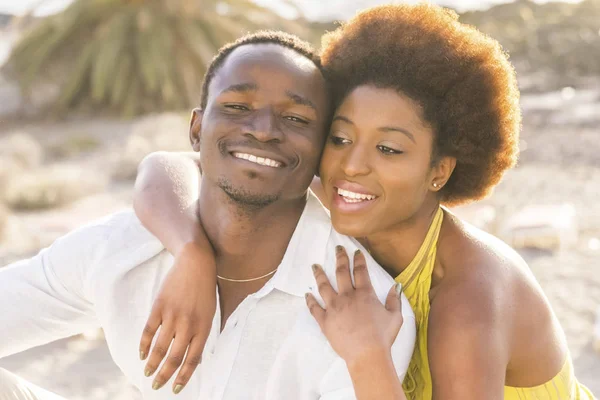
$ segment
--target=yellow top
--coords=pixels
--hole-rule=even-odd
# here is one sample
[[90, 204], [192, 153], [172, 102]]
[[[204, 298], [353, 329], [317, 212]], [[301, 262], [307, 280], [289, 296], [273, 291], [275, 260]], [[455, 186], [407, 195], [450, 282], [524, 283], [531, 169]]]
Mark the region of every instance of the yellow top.
[[[427, 341], [428, 321], [430, 309], [429, 293], [432, 275], [436, 257], [437, 243], [444, 213], [443, 209], [439, 207], [424, 241], [416, 256], [405, 270], [395, 280], [402, 284], [403, 290], [414, 311], [417, 325], [417, 337], [414, 352], [403, 384], [404, 390], [409, 400], [432, 400], [432, 380], [430, 372], [427, 348]], [[504, 396], [506, 400], [552, 399], [561, 400], [594, 400], [593, 396], [589, 390], [578, 383], [574, 375], [570, 358], [568, 357], [560, 373], [550, 381], [545, 384], [530, 388], [519, 388], [505, 387]]]

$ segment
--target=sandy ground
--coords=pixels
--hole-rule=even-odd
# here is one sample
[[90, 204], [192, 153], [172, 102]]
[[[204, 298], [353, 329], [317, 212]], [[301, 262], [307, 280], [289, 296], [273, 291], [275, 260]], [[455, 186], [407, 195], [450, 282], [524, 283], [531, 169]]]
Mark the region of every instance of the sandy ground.
[[[566, 333], [578, 378], [598, 395], [600, 391], [600, 355], [592, 350], [592, 334], [596, 310], [600, 307], [600, 203], [598, 199], [600, 194], [600, 92], [597, 80], [582, 88], [522, 96], [525, 119], [522, 141], [523, 152], [519, 166], [508, 174], [492, 196], [480, 204], [492, 206], [496, 215], [494, 226], [500, 226], [516, 212], [529, 205], [549, 204], [554, 205], [571, 204], [577, 213], [574, 219], [578, 233], [571, 244], [558, 251], [520, 250], [546, 293]], [[104, 341], [77, 336], [44, 346], [0, 360], [0, 365], [70, 399], [111, 400], [138, 399], [139, 395], [127, 382], [112, 362]], [[27, 255], [50, 242], [57, 236], [89, 220], [128, 206], [131, 199], [131, 182], [112, 183], [103, 191], [65, 207], [42, 212], [22, 212], [11, 215], [11, 233], [0, 249], [0, 266]], [[67, 160], [100, 171], [106, 169], [107, 150], [120, 148], [133, 130], [132, 123], [99, 120], [44, 124], [10, 124], [0, 128], [0, 135], [16, 130], [22, 130], [34, 136], [45, 146], [68, 132], [78, 131], [101, 139], [103, 144], [98, 150], [72, 157]]]

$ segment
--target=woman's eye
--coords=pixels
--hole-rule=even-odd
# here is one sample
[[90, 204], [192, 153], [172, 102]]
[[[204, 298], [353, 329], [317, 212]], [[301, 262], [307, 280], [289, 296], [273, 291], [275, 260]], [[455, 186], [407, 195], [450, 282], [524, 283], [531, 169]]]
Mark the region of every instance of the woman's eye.
[[224, 107], [228, 109], [240, 111], [248, 111], [249, 109], [248, 107], [243, 105], [237, 104], [226, 104]]
[[292, 122], [308, 125], [308, 121], [304, 119], [294, 116], [286, 116], [284, 118]]
[[337, 146], [341, 146], [342, 145], [351, 143], [351, 141], [347, 139], [340, 137], [334, 136], [330, 136], [330, 142]]
[[381, 145], [377, 146], [377, 147], [381, 153], [385, 154], [386, 155], [401, 154], [402, 152], [403, 151], [396, 150], [386, 146]]

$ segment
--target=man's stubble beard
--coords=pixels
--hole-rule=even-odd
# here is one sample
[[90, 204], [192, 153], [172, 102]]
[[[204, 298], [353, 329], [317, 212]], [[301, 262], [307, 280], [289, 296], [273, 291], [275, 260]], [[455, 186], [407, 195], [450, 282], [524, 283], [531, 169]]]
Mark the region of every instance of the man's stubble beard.
[[275, 194], [261, 194], [253, 193], [245, 189], [235, 187], [226, 179], [222, 177], [218, 179], [218, 186], [224, 191], [234, 204], [238, 206], [243, 211], [247, 213], [252, 213], [260, 210], [278, 201], [281, 196], [279, 193]]

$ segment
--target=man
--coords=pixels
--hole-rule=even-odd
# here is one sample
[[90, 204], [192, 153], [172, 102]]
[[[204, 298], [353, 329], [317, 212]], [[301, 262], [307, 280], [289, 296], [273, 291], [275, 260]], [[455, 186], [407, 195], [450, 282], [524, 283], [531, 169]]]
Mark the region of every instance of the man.
[[[278, 33], [261, 33], [243, 38], [221, 50], [207, 72], [202, 108], [194, 111], [189, 135], [195, 151], [200, 151], [203, 180], [199, 200], [200, 216], [209, 239], [219, 255], [217, 271], [225, 280], [219, 285], [217, 310], [200, 366], [179, 396], [167, 391], [152, 391], [136, 349], [156, 294], [174, 259], [144, 227], [131, 211], [122, 212], [78, 230], [62, 238], [35, 257], [0, 270], [0, 357], [101, 325], [114, 360], [147, 399], [354, 399], [351, 380], [345, 365], [328, 344], [305, 306], [304, 295], [315, 284], [310, 265], [321, 264], [330, 277], [335, 275], [336, 244], [354, 253], [357, 243], [336, 233], [320, 203], [306, 192], [316, 170], [328, 127], [329, 101], [325, 81], [312, 51], [295, 37]], [[404, 300], [404, 323], [392, 351], [399, 375], [406, 373], [415, 339], [414, 315]], [[384, 299], [394, 281], [367, 256], [371, 280], [379, 298]], [[235, 281], [250, 279], [244, 286]]]

